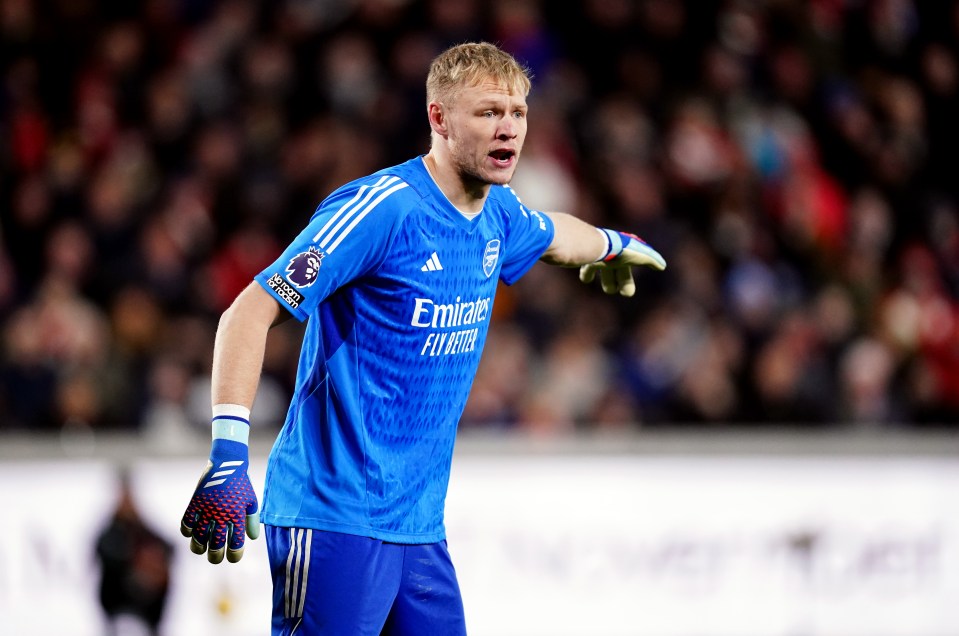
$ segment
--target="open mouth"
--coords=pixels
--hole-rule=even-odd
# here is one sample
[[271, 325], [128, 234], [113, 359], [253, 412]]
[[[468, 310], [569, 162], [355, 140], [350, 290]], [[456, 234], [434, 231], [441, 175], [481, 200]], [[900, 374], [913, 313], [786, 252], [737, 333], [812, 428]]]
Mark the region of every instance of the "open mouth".
[[497, 150], [494, 150], [489, 153], [488, 156], [500, 163], [506, 164], [512, 161], [515, 155], [515, 151], [508, 149], [501, 149]]

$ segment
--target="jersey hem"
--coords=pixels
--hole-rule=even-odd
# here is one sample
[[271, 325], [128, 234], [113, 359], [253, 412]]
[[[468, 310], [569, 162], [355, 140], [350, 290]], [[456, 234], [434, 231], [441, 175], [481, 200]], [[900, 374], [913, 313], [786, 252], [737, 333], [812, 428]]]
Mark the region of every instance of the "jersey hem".
[[322, 531], [329, 531], [371, 538], [391, 543], [408, 544], [422, 544], [437, 543], [446, 539], [445, 530], [432, 533], [404, 533], [387, 531], [366, 526], [333, 522], [324, 520], [267, 514], [260, 517], [263, 524], [281, 527], [306, 528]]

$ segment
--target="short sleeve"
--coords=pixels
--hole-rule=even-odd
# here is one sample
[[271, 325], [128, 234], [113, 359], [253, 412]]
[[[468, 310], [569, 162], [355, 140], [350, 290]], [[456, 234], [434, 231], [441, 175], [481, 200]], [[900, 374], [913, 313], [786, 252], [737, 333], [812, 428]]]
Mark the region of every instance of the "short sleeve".
[[506, 257], [500, 272], [500, 279], [508, 285], [512, 285], [528, 271], [541, 257], [552, 242], [555, 230], [552, 220], [545, 214], [527, 208], [512, 189], [507, 186], [498, 190], [500, 203], [506, 209], [509, 220], [505, 253]]
[[407, 183], [395, 176], [386, 175], [350, 183], [337, 190], [321, 203], [308, 224], [273, 263], [254, 278], [300, 321], [305, 320], [324, 299], [341, 287], [375, 269], [380, 265], [395, 233], [395, 229], [406, 205]]

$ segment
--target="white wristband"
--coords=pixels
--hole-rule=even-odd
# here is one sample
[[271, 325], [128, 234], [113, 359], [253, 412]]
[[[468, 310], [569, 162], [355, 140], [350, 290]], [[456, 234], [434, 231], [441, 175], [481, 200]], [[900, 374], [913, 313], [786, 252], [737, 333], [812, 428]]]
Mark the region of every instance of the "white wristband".
[[213, 406], [212, 413], [212, 439], [225, 439], [242, 443], [248, 445], [249, 431], [250, 410], [242, 405], [234, 404], [218, 404]]
[[607, 230], [597, 227], [596, 226], [596, 231], [602, 236], [605, 242], [605, 245], [601, 254], [594, 262], [599, 262], [604, 260], [610, 253], [612, 249], [612, 241]]

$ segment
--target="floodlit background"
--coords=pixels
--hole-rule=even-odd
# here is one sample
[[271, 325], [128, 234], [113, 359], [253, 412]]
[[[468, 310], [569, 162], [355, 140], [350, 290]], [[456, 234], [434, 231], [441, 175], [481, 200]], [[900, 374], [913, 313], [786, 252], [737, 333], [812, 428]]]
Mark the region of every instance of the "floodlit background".
[[[568, 270], [537, 266], [516, 286], [500, 290], [484, 360], [463, 420], [447, 520], [473, 634], [713, 634], [946, 636], [959, 630], [945, 603], [957, 594], [957, 521], [954, 510], [959, 449], [959, 183], [955, 173], [959, 128], [959, 2], [904, 0], [587, 0], [561, 3], [542, 0], [140, 0], [0, 0], [0, 489], [7, 530], [0, 544], [0, 634], [104, 634], [93, 545], [117, 503], [120, 469], [129, 476], [135, 511], [173, 547], [164, 634], [265, 633], [270, 580], [261, 543], [238, 566], [213, 568], [190, 554], [176, 527], [208, 450], [209, 364], [217, 316], [303, 225], [319, 201], [337, 185], [428, 150], [423, 84], [429, 59], [450, 44], [478, 38], [498, 42], [534, 73], [529, 135], [513, 187], [531, 208], [570, 211], [596, 224], [639, 233], [670, 263], [665, 273], [640, 272], [634, 299], [608, 298]], [[286, 411], [301, 329], [288, 323], [273, 331], [254, 415], [258, 469]]]

